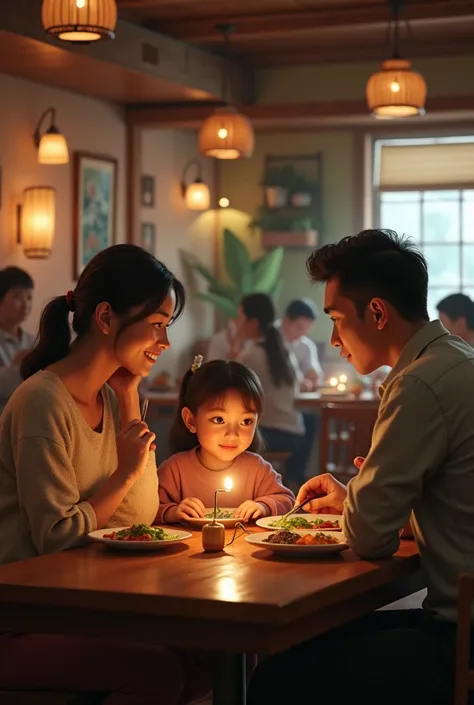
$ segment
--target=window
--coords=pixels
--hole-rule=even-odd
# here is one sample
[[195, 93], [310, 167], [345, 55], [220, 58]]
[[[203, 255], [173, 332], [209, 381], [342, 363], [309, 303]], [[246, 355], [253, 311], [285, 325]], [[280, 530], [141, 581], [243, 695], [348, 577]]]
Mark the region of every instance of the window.
[[428, 296], [429, 317], [437, 318], [436, 303], [450, 293], [463, 292], [474, 298], [474, 137], [431, 138], [414, 140], [376, 140], [374, 153], [375, 199], [375, 221], [378, 226], [393, 229], [400, 233], [410, 235], [422, 250], [428, 262], [430, 282]]

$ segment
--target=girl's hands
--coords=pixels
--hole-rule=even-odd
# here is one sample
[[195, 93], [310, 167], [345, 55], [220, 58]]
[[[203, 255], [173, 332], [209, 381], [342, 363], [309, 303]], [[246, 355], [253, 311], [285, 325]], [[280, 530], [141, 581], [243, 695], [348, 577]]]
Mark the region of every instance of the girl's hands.
[[181, 521], [196, 518], [203, 518], [205, 513], [205, 507], [200, 499], [193, 497], [189, 497], [184, 499], [183, 499], [177, 507], [171, 508], [166, 512], [166, 520], [171, 523], [175, 521]]
[[269, 512], [264, 504], [252, 501], [253, 500], [247, 500], [240, 505], [235, 512], [235, 516], [244, 520], [244, 521], [248, 521], [252, 519], [257, 519], [261, 517], [265, 516], [269, 514]]
[[128, 423], [119, 433], [116, 438], [117, 444], [118, 463], [117, 474], [125, 481], [130, 481], [134, 482], [142, 476], [148, 461], [148, 456], [155, 439], [155, 434], [150, 431], [146, 423], [135, 419]]

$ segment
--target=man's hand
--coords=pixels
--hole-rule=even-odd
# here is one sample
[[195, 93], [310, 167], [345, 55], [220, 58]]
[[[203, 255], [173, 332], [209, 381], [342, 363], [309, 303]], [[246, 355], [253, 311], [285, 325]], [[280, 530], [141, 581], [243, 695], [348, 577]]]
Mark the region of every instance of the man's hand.
[[346, 487], [338, 481], [330, 474], [326, 473], [315, 477], [306, 482], [301, 488], [296, 499], [296, 505], [300, 505], [308, 499], [308, 503], [303, 507], [304, 511], [314, 513], [318, 513], [341, 514], [343, 510], [343, 504], [347, 494]]

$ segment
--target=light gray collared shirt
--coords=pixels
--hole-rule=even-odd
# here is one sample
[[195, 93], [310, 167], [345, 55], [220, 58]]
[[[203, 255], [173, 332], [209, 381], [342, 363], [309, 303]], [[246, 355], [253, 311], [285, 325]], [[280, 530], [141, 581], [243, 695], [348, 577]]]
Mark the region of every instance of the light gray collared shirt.
[[22, 329], [20, 338], [13, 336], [7, 332], [0, 329], [0, 414], [6, 403], [15, 390], [22, 382], [19, 365], [13, 365], [12, 362], [15, 356], [19, 351], [31, 348], [34, 343], [34, 336]]
[[350, 545], [359, 556], [374, 559], [392, 555], [399, 547], [399, 533], [410, 517], [428, 592], [423, 606], [438, 618], [454, 622], [456, 617], [457, 583], [460, 572], [474, 572], [474, 349], [461, 339], [448, 333], [439, 321], [432, 321], [421, 328], [408, 343], [381, 388], [381, 402], [369, 453], [359, 474], [350, 481], [344, 511], [345, 531]]

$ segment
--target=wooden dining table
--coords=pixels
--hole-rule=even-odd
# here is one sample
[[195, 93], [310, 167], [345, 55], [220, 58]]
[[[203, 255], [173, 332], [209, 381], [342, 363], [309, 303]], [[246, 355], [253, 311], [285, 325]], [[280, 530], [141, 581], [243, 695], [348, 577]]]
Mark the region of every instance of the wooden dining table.
[[[213, 654], [213, 705], [246, 705], [245, 653], [273, 654], [328, 631], [418, 590], [423, 587], [417, 550], [412, 541], [402, 539], [399, 552], [391, 558], [379, 561], [359, 560], [349, 549], [336, 555], [309, 559], [287, 559], [247, 543], [242, 535], [220, 553], [203, 553], [200, 532], [194, 532], [190, 540], [159, 551], [119, 551], [97, 544], [0, 566], [0, 631], [75, 634], [132, 641], [165, 646], [207, 650]], [[227, 540], [231, 541], [233, 531], [227, 531]]]

